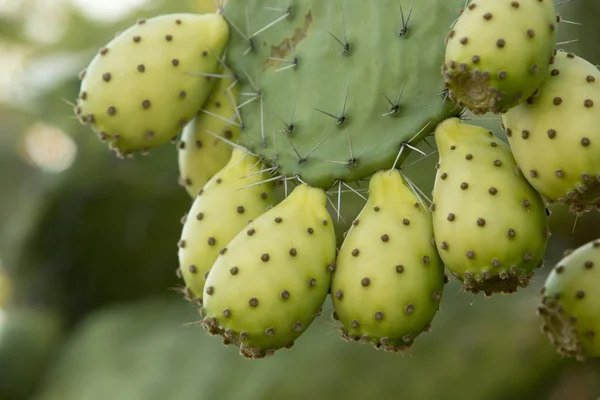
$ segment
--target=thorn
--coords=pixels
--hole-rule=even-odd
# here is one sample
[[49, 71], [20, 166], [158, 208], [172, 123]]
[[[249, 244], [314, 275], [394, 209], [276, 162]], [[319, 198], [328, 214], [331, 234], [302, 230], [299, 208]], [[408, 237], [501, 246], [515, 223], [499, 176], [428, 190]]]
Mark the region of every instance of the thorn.
[[215, 78], [220, 79], [236, 79], [236, 77], [234, 76], [219, 74], [211, 73], [193, 72], [189, 72], [186, 74], [193, 76], [202, 76]]
[[555, 7], [558, 7], [565, 4], [572, 2], [574, 0], [566, 0], [559, 2], [555, 4]]
[[206, 130], [207, 133], [223, 141], [233, 147], [241, 150], [252, 156], [256, 157], [260, 157], [259, 156], [251, 152], [247, 149], [246, 148], [235, 143], [221, 136], [216, 134], [212, 131]]
[[407, 143], [406, 142], [406, 147], [410, 148], [410, 149], [419, 153], [423, 155], [424, 156], [428, 155], [427, 154], [421, 150]]
[[332, 38], [338, 42], [342, 48], [342, 50], [338, 55], [343, 53], [344, 54], [348, 54], [350, 49], [350, 45], [347, 40], [346, 32], [345, 27], [345, 19], [343, 10], [343, 6], [341, 10], [342, 20], [342, 24], [343, 36], [344, 40], [342, 41], [339, 39], [332, 33], [328, 30], [325, 31], [330, 34]]
[[251, 35], [250, 35], [249, 39], [250, 39], [265, 31], [266, 30], [291, 15], [291, 10], [288, 9], [286, 13], [275, 20], [268, 24]]
[[566, 41], [558, 42], [557, 41], [556, 45], [559, 46], [572, 43], [577, 42], [580, 40], [578, 39], [575, 39]]
[[382, 115], [382, 116], [393, 115], [397, 114], [399, 110], [400, 102], [404, 89], [406, 81], [406, 77], [401, 87], [400, 92], [397, 98], [395, 103], [390, 100], [383, 92], [384, 91], [380, 91], [390, 105], [390, 111]]
[[368, 199], [361, 194], [356, 190], [350, 186], [346, 183], [341, 181], [343, 185], [344, 185], [350, 190], [357, 195], [363, 199], [363, 200], [368, 201]]
[[348, 224], [346, 222], [339, 212], [335, 205], [330, 198], [326, 196], [327, 200], [334, 210], [339, 217], [338, 222], [340, 218], [344, 224]]
[[402, 29], [397, 34], [401, 37], [405, 37], [408, 32], [408, 24], [412, 14], [413, 9], [415, 2], [415, 0], [413, 0], [408, 16], [405, 20], [403, 11], [400, 0], [398, 0], [398, 2], [400, 10], [402, 22]]
[[405, 169], [410, 167], [418, 163], [434, 154], [438, 153], [438, 150], [436, 150], [424, 156], [413, 162], [403, 166], [402, 167], [401, 169]]
[[203, 109], [200, 110], [200, 111], [217, 118], [225, 122], [230, 123], [241, 128], [242, 126], [242, 125], [238, 123], [233, 121], [231, 118], [229, 119], [226, 118], [217, 114], [211, 112]]
[[278, 176], [271, 178], [266, 179], [262, 181], [257, 182], [243, 187], [236, 190], [237, 191], [256, 186], [266, 183], [282, 179], [286, 178], [285, 177], [284, 175], [278, 175]]
[[338, 182], [338, 195], [337, 202], [338, 200], [337, 207], [338, 205], [337, 213], [338, 211], [337, 217], [338, 217], [337, 221], [339, 222], [341, 209], [341, 196], [342, 192], [341, 187], [342, 182], [340, 179]]
[[431, 205], [432, 201], [424, 194], [424, 192], [417, 187], [408, 177], [408, 176], [401, 171], [400, 172], [401, 174], [404, 178], [413, 192], [414, 192], [419, 201], [427, 213], [428, 211], [429, 213], [429, 208], [425, 205], [421, 197], [421, 194]]

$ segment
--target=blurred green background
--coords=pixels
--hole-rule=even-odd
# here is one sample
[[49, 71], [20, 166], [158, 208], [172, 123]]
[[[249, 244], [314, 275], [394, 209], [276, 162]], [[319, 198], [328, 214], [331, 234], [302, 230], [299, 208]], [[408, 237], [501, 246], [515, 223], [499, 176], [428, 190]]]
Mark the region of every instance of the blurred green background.
[[[560, 358], [542, 334], [535, 313], [540, 289], [550, 269], [566, 250], [600, 237], [600, 213], [590, 213], [577, 221], [560, 208], [552, 208], [552, 235], [544, 267], [528, 289], [506, 296], [485, 297], [462, 293], [457, 282], [449, 282], [431, 333], [423, 334], [405, 356], [376, 351], [371, 346], [343, 342], [335, 330], [329, 301], [323, 314], [291, 349], [264, 360], [250, 361], [238, 356], [236, 348], [226, 348], [197, 325], [187, 323], [199, 320], [197, 312], [172, 289], [182, 284], [175, 277], [180, 220], [192, 202], [177, 182], [177, 149], [168, 145], [134, 161], [117, 159], [91, 132], [74, 118], [69, 102], [78, 94], [78, 74], [101, 46], [137, 19], [168, 12], [210, 11], [214, 0], [0, 0], [0, 400], [85, 400], [376, 399], [595, 400], [600, 398], [600, 362], [579, 363]], [[574, 0], [558, 7], [564, 19], [582, 24], [560, 24], [560, 47], [576, 53], [594, 63], [600, 62], [599, 35], [600, 3], [596, 0]], [[406, 169], [410, 178], [429, 194], [433, 185], [435, 154]], [[352, 193], [344, 194], [344, 207], [337, 228], [341, 234], [364, 203]], [[497, 116], [482, 116], [472, 120], [501, 134]], [[424, 143], [424, 152], [433, 151]]]

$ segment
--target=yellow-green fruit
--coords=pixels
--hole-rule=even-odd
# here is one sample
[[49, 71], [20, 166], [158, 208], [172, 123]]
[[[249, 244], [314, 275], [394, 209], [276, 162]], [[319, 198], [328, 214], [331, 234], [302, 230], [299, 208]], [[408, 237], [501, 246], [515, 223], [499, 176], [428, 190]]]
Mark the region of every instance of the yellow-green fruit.
[[397, 170], [378, 172], [372, 176], [369, 187], [369, 199], [349, 231], [339, 252], [331, 290], [335, 315], [343, 325], [342, 336], [347, 339], [373, 343], [377, 346], [392, 351], [405, 350], [421, 332], [427, 331], [438, 309], [444, 286], [444, 266], [432, 241], [433, 235], [431, 215], [407, 185]]
[[600, 293], [597, 286], [600, 281], [600, 239], [588, 243], [569, 253], [560, 261], [548, 277], [542, 290], [542, 303], [537, 311], [544, 321], [543, 330], [560, 354], [582, 360], [591, 357], [600, 357]]
[[235, 148], [228, 163], [199, 191], [185, 220], [179, 244], [179, 253], [180, 273], [186, 284], [186, 297], [201, 304], [206, 275], [219, 255], [224, 252], [228, 242], [252, 220], [266, 211], [268, 207], [274, 203], [274, 192], [272, 182], [259, 183], [267, 178], [267, 172], [256, 173], [262, 170], [260, 161], [255, 157], [246, 153], [242, 149]]
[[180, 182], [192, 198], [193, 198], [209, 179], [227, 163], [232, 151], [231, 145], [225, 141], [216, 137], [217, 135], [229, 141], [236, 141], [240, 133], [240, 127], [235, 108], [235, 102], [239, 93], [232, 79], [222, 78], [215, 87], [200, 111], [184, 129], [178, 147], [178, 157], [180, 176]]
[[555, 63], [547, 74], [548, 78], [537, 97], [530, 102], [522, 104], [503, 115], [503, 121], [512, 151], [525, 176], [536, 190], [549, 200], [569, 204], [572, 212], [580, 214], [594, 207], [600, 209], [600, 73], [596, 67], [584, 59], [570, 53], [558, 52]]
[[443, 70], [450, 97], [460, 105], [468, 108], [478, 115], [490, 111], [497, 113], [503, 112], [515, 106], [533, 94], [541, 85], [546, 77], [556, 45], [556, 25], [557, 19], [553, 0], [478, 0], [472, 2], [466, 7], [448, 35]]
[[161, 145], [177, 137], [185, 125], [201, 107], [212, 90], [215, 80], [205, 75], [217, 72], [220, 65], [218, 59], [229, 41], [229, 27], [220, 14], [169, 14], [138, 22], [133, 26], [121, 33], [100, 50], [83, 73], [79, 96], [75, 110], [82, 122], [91, 124], [94, 130], [120, 154], [127, 154], [135, 150], [144, 150]]
[[433, 225], [437, 248], [447, 268], [464, 283], [464, 288], [475, 293], [482, 290], [488, 295], [497, 292], [510, 293], [516, 291], [518, 286], [526, 287], [536, 267], [540, 267], [550, 233], [547, 214], [542, 198], [530, 185], [517, 167], [508, 145], [483, 128], [466, 124], [454, 117], [440, 124], [436, 129], [435, 136], [439, 151], [439, 164], [433, 194]]
[[201, 311], [205, 317], [204, 325], [213, 334], [223, 334], [225, 344], [232, 343], [240, 347], [240, 353], [249, 358], [261, 358], [283, 347], [290, 347], [320, 313], [330, 287], [332, 270], [336, 254], [334, 227], [326, 207], [327, 199], [324, 191], [301, 184], [283, 201], [256, 219], [227, 245], [227, 250], [220, 255], [209, 273], [204, 290], [204, 307]]

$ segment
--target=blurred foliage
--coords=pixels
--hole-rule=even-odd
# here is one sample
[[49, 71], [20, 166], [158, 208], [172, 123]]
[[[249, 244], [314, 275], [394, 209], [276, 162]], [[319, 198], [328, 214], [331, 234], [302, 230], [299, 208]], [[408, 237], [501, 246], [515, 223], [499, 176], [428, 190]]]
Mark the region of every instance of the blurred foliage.
[[[308, 398], [507, 399], [596, 400], [600, 395], [600, 366], [592, 362], [582, 364], [558, 358], [546, 338], [539, 331], [535, 313], [537, 294], [550, 268], [567, 248], [573, 248], [600, 236], [600, 213], [590, 213], [577, 220], [557, 205], [552, 207], [552, 236], [546, 257], [547, 267], [537, 272], [533, 286], [516, 294], [485, 299], [461, 293], [455, 281], [448, 286], [432, 332], [421, 336], [405, 357], [375, 351], [371, 347], [342, 342], [327, 316], [317, 321], [292, 350], [258, 362], [245, 361], [234, 348], [222, 348], [218, 338], [209, 337], [199, 326], [181, 327], [183, 323], [199, 319], [197, 313], [174, 293], [166, 299], [142, 300], [148, 297], [166, 295], [170, 287], [179, 285], [174, 273], [177, 263], [176, 245], [181, 227], [179, 220], [192, 203], [184, 190], [177, 185], [177, 150], [168, 145], [136, 160], [118, 160], [94, 134], [75, 119], [68, 101], [78, 93], [77, 75], [101, 46], [137, 19], [168, 12], [212, 11], [215, 0], [153, 0], [115, 20], [94, 19], [67, 0], [0, 0], [0, 52], [0, 102], [0, 259], [11, 276], [13, 296], [0, 320], [0, 400], [29, 399], [64, 339], [67, 343], [38, 393], [39, 400], [151, 399], [293, 399]], [[571, 23], [560, 24], [561, 47], [596, 63], [600, 62], [600, 49], [597, 44], [600, 3], [596, 0], [574, 0], [558, 6], [562, 17]], [[40, 122], [63, 131], [73, 139], [77, 148], [76, 160], [65, 172], [53, 173], [40, 169], [27, 153], [25, 138], [32, 125]], [[56, 40], [39, 41], [27, 34], [26, 24], [49, 4], [59, 4], [60, 13], [53, 17], [64, 31]], [[427, 193], [431, 192], [435, 170], [435, 153], [404, 170], [411, 179]], [[332, 206], [339, 241], [365, 201], [353, 193], [342, 193], [343, 210], [338, 219]], [[486, 115], [472, 120], [502, 136], [499, 117]], [[17, 11], [5, 13], [1, 8], [5, 2]], [[423, 143], [422, 149], [429, 154], [433, 149]], [[337, 195], [330, 196], [331, 203], [337, 204]], [[413, 154], [407, 164], [419, 159]], [[10, 61], [16, 53], [20, 61]]]

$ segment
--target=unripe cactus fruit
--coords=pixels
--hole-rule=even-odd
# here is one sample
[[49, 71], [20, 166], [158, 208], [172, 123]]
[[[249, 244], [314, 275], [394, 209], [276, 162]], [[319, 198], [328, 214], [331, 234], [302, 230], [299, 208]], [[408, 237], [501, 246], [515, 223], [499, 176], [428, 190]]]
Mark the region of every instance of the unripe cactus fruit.
[[398, 170], [378, 171], [370, 180], [368, 201], [348, 232], [339, 253], [332, 283], [331, 293], [336, 316], [342, 324], [341, 332], [345, 339], [371, 343], [388, 351], [401, 351], [409, 347], [420, 333], [428, 329], [438, 309], [444, 286], [444, 266], [432, 241], [433, 237], [431, 215], [404, 181]]
[[550, 233], [547, 214], [542, 198], [529, 184], [518, 169], [508, 146], [491, 132], [479, 127], [466, 124], [455, 118], [450, 118], [436, 128], [435, 136], [439, 151], [439, 164], [433, 194], [433, 223], [436, 245], [446, 266], [464, 285], [465, 290], [474, 292], [483, 291], [488, 295], [497, 292], [510, 293], [516, 291], [518, 286], [526, 287], [536, 267], [542, 267], [542, 260]]
[[542, 303], [537, 311], [544, 322], [542, 328], [560, 354], [576, 358], [581, 361], [589, 357], [600, 357], [600, 293], [597, 288], [600, 280], [600, 239], [588, 243], [569, 253], [561, 260], [549, 275], [542, 290]]
[[228, 163], [199, 191], [184, 222], [178, 252], [180, 267], [179, 271], [186, 284], [185, 295], [189, 299], [202, 304], [202, 296], [206, 275], [219, 255], [224, 252], [229, 241], [252, 220], [266, 211], [268, 206], [274, 203], [274, 192], [272, 182], [263, 182], [267, 177], [267, 172], [261, 172], [261, 163], [257, 158], [246, 153], [242, 149], [235, 148]]
[[[200, 111], [184, 129], [178, 147], [178, 160], [180, 175], [180, 184], [184, 186], [190, 196], [195, 197], [199, 189], [203, 187], [210, 178], [226, 164], [232, 154], [232, 147], [228, 142], [235, 142], [240, 136], [240, 125], [236, 117], [235, 103], [238, 93], [237, 86], [233, 85], [233, 79], [221, 78]], [[222, 139], [214, 136], [219, 135]]]
[[557, 54], [555, 63], [547, 74], [548, 78], [537, 97], [511, 110], [503, 115], [503, 121], [512, 151], [525, 176], [536, 190], [549, 200], [568, 204], [572, 212], [580, 214], [594, 207], [600, 208], [600, 73], [596, 67], [584, 59], [573, 54], [560, 51]]
[[458, 20], [448, 33], [443, 72], [450, 97], [459, 104], [478, 114], [490, 111], [497, 113], [506, 111], [528, 98], [540, 87], [546, 77], [556, 45], [556, 31], [557, 19], [553, 0], [477, 0], [470, 3], [462, 12]]
[[285, 346], [290, 347], [320, 313], [331, 283], [331, 272], [336, 255], [334, 227], [326, 207], [326, 193], [320, 189], [302, 185], [295, 188], [286, 199], [256, 219], [227, 245], [227, 250], [218, 257], [208, 276], [204, 290], [204, 308], [200, 310], [205, 316], [203, 323], [210, 333], [223, 335], [225, 344], [234, 344], [240, 347], [241, 354], [250, 358], [262, 358]]
[[121, 33], [100, 50], [83, 73], [80, 91], [75, 111], [82, 122], [91, 124], [102, 140], [107, 140], [118, 154], [124, 155], [136, 150], [144, 150], [161, 145], [177, 137], [184, 126], [199, 110], [211, 91], [216, 80], [206, 75], [218, 72], [220, 56], [229, 40], [229, 26], [220, 14], [168, 14], [145, 20], [140, 20], [133, 26]]

